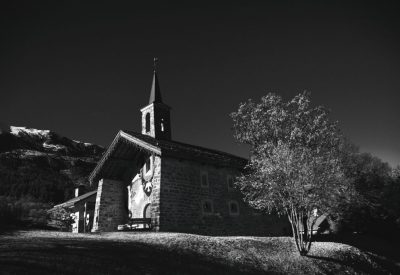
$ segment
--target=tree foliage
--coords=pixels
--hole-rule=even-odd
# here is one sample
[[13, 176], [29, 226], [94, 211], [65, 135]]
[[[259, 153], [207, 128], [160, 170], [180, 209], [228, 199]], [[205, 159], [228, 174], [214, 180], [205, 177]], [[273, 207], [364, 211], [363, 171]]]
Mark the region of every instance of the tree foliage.
[[71, 229], [72, 224], [75, 222], [75, 218], [74, 214], [70, 208], [63, 207], [59, 206], [49, 210], [48, 213], [48, 225], [60, 229], [58, 230], [66, 231], [70, 231]]
[[49, 204], [40, 202], [33, 198], [29, 196], [19, 198], [3, 196], [0, 195], [0, 227], [25, 226], [38, 227], [42, 227], [46, 226], [47, 220], [46, 222], [47, 210], [52, 206]]
[[360, 152], [358, 148], [348, 141], [343, 150], [342, 165], [344, 169], [346, 177], [352, 182], [357, 193], [357, 199], [342, 205], [342, 210], [337, 216], [337, 223], [341, 232], [354, 232], [365, 233], [387, 237], [397, 235], [400, 228], [400, 205], [399, 201], [400, 193], [400, 185], [399, 168], [392, 169], [389, 165], [377, 157], [365, 152]]
[[320, 106], [313, 107], [310, 103], [310, 94], [305, 92], [296, 96], [291, 100], [286, 102], [278, 95], [270, 93], [261, 98], [261, 102], [257, 103], [250, 100], [241, 104], [236, 112], [232, 113], [234, 136], [238, 142], [250, 145], [250, 159], [245, 173], [237, 179], [236, 183], [244, 195], [245, 200], [254, 208], [268, 212], [276, 211], [280, 214], [286, 214], [292, 226], [293, 235], [298, 249], [302, 255], [307, 254], [311, 245], [314, 225], [316, 218], [314, 214], [315, 209], [321, 212], [331, 211], [343, 200], [353, 193], [345, 177], [341, 164], [341, 150], [342, 137], [338, 128], [337, 122], [331, 122], [328, 110]]

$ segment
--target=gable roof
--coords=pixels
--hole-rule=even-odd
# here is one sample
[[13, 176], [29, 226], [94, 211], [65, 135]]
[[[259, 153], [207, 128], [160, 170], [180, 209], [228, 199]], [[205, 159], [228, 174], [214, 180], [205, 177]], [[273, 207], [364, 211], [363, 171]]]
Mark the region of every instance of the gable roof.
[[80, 196], [76, 197], [73, 198], [67, 201], [60, 204], [54, 206], [53, 208], [60, 207], [69, 207], [73, 206], [77, 203], [89, 198], [92, 196], [96, 195], [97, 191], [98, 190], [94, 190], [86, 193]]
[[[157, 155], [189, 160], [224, 167], [229, 167], [241, 169], [246, 165], [247, 159], [220, 151], [170, 140], [162, 140], [156, 139], [150, 136], [141, 134], [133, 131], [120, 130], [117, 135], [89, 177], [91, 183], [100, 177], [100, 173], [105, 169], [112, 166], [111, 159], [129, 161], [133, 161], [138, 153], [138, 150], [143, 151]], [[114, 169], [114, 174], [124, 172], [114, 165], [114, 167], [109, 169]]]
[[163, 153], [168, 156], [172, 156], [180, 158], [192, 160], [196, 160], [202, 162], [210, 162], [219, 166], [226, 166], [243, 167], [247, 163], [247, 159], [240, 157], [224, 152], [216, 150], [198, 146], [170, 140], [159, 140], [147, 135], [145, 135], [132, 131], [125, 130], [122, 132], [126, 133], [132, 137], [134, 137], [154, 146], [160, 148]]

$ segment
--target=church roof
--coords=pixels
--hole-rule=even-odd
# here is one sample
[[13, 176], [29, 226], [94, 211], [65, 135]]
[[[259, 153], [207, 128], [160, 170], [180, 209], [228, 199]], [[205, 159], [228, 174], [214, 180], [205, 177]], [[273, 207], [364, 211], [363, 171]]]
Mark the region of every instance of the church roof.
[[152, 84], [149, 101], [149, 104], [156, 103], [162, 103], [162, 99], [161, 94], [159, 83], [157, 75], [157, 73], [154, 69], [153, 75], [153, 79]]
[[157, 155], [195, 161], [201, 163], [214, 165], [222, 167], [229, 167], [241, 169], [246, 165], [247, 159], [236, 156], [231, 154], [216, 150], [188, 144], [170, 140], [162, 140], [156, 139], [150, 136], [141, 134], [133, 131], [121, 130], [107, 150], [89, 177], [91, 183], [103, 177], [109, 176], [114, 177], [118, 174], [124, 174], [123, 170], [117, 163], [123, 161], [132, 161], [137, 159], [137, 155], [142, 151], [146, 151]]
[[216, 150], [198, 146], [170, 140], [159, 140], [147, 135], [145, 135], [132, 131], [124, 130], [124, 132], [130, 135], [146, 142], [160, 148], [167, 156], [172, 156], [187, 159], [196, 160], [204, 162], [213, 162], [218, 165], [225, 166], [236, 166], [243, 167], [247, 163], [247, 159], [242, 158], [228, 153]]

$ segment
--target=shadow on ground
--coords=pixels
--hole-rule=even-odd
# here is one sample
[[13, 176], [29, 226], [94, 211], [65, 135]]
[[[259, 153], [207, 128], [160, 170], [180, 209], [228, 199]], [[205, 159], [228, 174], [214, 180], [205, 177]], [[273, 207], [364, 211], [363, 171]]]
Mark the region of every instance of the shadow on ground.
[[1, 245], [0, 254], [0, 269], [3, 274], [129, 274], [234, 274], [261, 274], [260, 271], [254, 269], [250, 266], [237, 265], [233, 266], [213, 261], [213, 259], [196, 254], [172, 252], [163, 250], [154, 245], [116, 242], [104, 240], [100, 241], [87, 240], [83, 241], [50, 239], [43, 241], [16, 240], [16, 242]]
[[[400, 239], [392, 239], [390, 240], [365, 234], [348, 234], [346, 235], [322, 235], [318, 236], [316, 242], [333, 242], [346, 244], [357, 248], [364, 252], [386, 272], [393, 274], [400, 274], [400, 254], [398, 250], [400, 246]], [[326, 261], [339, 263], [345, 265], [349, 265], [358, 270], [369, 273], [372, 271], [365, 268], [367, 267], [354, 261], [339, 261], [335, 259], [327, 257], [322, 257], [309, 255], [308, 258], [319, 259]]]
[[[371, 240], [367, 244], [361, 239], [352, 238], [353, 245], [360, 248], [361, 250], [339, 244], [332, 244], [333, 241], [343, 244], [343, 240], [326, 240], [328, 243], [316, 244], [308, 257], [299, 256], [291, 239], [270, 237], [264, 238], [210, 238], [205, 236], [163, 233], [140, 233], [82, 234], [62, 233], [46, 231], [30, 231], [14, 232], [10, 230], [0, 235], [0, 274], [7, 274], [192, 274], [263, 274], [267, 273], [314, 274], [385, 274], [389, 273], [400, 274], [400, 268], [395, 265], [396, 261], [391, 261], [382, 254], [375, 254], [370, 250], [357, 245], [357, 242], [366, 245], [378, 246]], [[387, 244], [377, 241], [384, 248], [388, 249]], [[362, 251], [371, 251], [366, 254]]]

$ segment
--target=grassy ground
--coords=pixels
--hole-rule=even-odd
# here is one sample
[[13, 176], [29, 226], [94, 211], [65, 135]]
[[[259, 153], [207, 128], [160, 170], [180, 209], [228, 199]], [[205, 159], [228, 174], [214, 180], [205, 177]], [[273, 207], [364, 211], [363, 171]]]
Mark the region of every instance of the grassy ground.
[[400, 273], [400, 269], [390, 260], [345, 244], [329, 242], [321, 242], [315, 243], [308, 257], [300, 257], [291, 239], [286, 237], [213, 237], [176, 233], [117, 232], [113, 233], [91, 234], [77, 234], [46, 231], [19, 231], [0, 235], [0, 274], [186, 274], [263, 274], [267, 273], [306, 274], [375, 274]]

